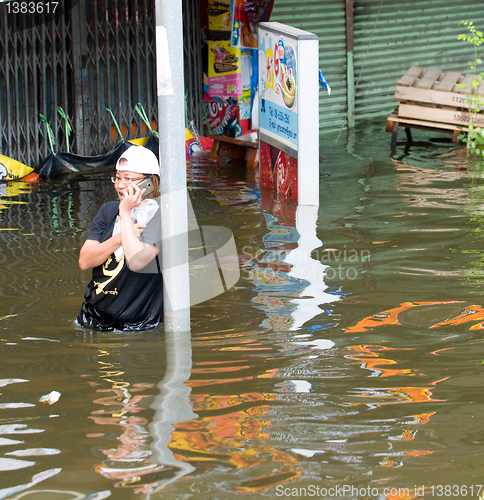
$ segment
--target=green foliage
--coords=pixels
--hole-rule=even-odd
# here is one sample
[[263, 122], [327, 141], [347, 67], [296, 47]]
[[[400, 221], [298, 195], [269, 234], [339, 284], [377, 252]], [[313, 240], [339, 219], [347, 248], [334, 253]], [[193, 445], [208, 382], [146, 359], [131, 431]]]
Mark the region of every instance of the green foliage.
[[[466, 94], [466, 102], [469, 107], [469, 123], [467, 132], [463, 131], [458, 138], [467, 145], [468, 156], [471, 153], [477, 155], [484, 156], [484, 128], [480, 127], [474, 125], [477, 120], [477, 116], [484, 108], [484, 100], [482, 95], [478, 94], [473, 94], [472, 91]], [[482, 63], [481, 54], [478, 54], [478, 48], [484, 41], [483, 33], [476, 29], [472, 21], [461, 21], [458, 25], [463, 25], [467, 27], [468, 33], [458, 35], [457, 39], [470, 43], [474, 46], [474, 60], [468, 63], [472, 73], [472, 79], [470, 83], [471, 89], [478, 88], [483, 81], [484, 72], [478, 73], [478, 66]], [[458, 84], [459, 87], [464, 88], [465, 84]]]

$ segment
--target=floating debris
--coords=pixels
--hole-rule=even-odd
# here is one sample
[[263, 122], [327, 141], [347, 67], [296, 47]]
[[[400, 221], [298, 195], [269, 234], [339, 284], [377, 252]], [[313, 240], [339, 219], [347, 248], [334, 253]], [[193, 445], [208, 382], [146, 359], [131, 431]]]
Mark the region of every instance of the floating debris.
[[18, 316], [18, 314], [12, 314], [14, 315], [9, 314], [9, 315], [2, 316], [1, 315], [0, 320], [2, 320]]
[[41, 397], [39, 401], [40, 402], [46, 402], [50, 405], [51, 405], [55, 403], [60, 399], [61, 393], [57, 391], [53, 391], [48, 394]]

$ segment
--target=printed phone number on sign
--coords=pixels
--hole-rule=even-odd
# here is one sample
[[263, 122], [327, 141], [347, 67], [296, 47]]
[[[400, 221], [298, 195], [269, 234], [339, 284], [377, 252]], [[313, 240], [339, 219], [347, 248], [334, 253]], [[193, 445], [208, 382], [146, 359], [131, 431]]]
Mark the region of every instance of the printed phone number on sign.
[[50, 14], [55, 12], [60, 2], [24, 2], [8, 1], [4, 3], [8, 14], [40, 14], [45, 13]]

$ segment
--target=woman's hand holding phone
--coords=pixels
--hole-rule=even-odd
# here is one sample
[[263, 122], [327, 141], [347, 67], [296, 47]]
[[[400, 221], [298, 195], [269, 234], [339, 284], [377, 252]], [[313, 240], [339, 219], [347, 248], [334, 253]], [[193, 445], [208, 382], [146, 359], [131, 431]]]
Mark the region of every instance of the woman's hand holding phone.
[[153, 192], [154, 188], [151, 178], [148, 178], [143, 180], [136, 186], [141, 190], [145, 189], [144, 193], [141, 194], [143, 198]]
[[119, 206], [119, 214], [121, 218], [125, 214], [130, 215], [132, 209], [140, 205], [144, 193], [136, 184], [132, 184], [125, 189], [122, 199]]

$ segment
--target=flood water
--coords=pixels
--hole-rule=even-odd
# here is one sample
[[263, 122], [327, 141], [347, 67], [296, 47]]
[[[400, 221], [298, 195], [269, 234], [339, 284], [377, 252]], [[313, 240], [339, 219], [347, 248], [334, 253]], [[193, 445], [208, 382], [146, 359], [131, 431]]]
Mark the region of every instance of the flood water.
[[[240, 281], [229, 291], [191, 308], [191, 333], [166, 335], [161, 328], [140, 333], [103, 333], [84, 329], [74, 324], [91, 273], [78, 270], [78, 252], [102, 203], [115, 198], [109, 172], [92, 172], [33, 185], [14, 183], [0, 185], [0, 358], [0, 499], [56, 500], [113, 498], [120, 499], [344, 498], [349, 499], [479, 498], [483, 494], [484, 444], [484, 253], [483, 234], [484, 170], [478, 162], [466, 158], [465, 149], [434, 133], [413, 131], [414, 142], [406, 144], [402, 130], [395, 156], [390, 158], [390, 137], [382, 121], [359, 126], [352, 134], [343, 133], [331, 155], [337, 135], [323, 138], [319, 211], [303, 208], [259, 190], [256, 177], [231, 162], [218, 166], [203, 158], [191, 162], [187, 171], [190, 196], [199, 224], [228, 227], [233, 233], [240, 258]], [[62, 395], [53, 405], [38, 400], [53, 390]]]

